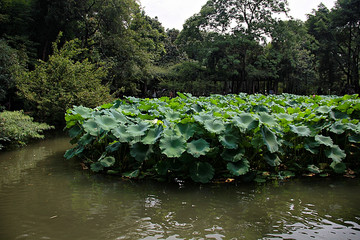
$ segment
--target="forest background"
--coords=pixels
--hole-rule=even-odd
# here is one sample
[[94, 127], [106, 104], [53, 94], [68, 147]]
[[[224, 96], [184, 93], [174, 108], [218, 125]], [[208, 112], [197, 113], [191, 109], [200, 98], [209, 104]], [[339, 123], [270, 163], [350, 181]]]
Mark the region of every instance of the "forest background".
[[56, 125], [63, 125], [65, 111], [74, 105], [94, 107], [123, 96], [152, 97], [171, 96], [178, 91], [200, 95], [238, 93], [243, 92], [248, 93], [279, 94], [284, 93], [305, 94], [351, 94], [360, 92], [359, 77], [360, 35], [360, 0], [338, 0], [334, 8], [329, 9], [323, 4], [309, 14], [306, 21], [290, 19], [284, 20], [278, 19], [276, 13], [288, 13], [287, 0], [209, 0], [198, 13], [187, 19], [181, 31], [174, 29], [165, 29], [157, 18], [149, 17], [136, 0], [0, 0], [0, 110], [24, 110], [37, 120]]

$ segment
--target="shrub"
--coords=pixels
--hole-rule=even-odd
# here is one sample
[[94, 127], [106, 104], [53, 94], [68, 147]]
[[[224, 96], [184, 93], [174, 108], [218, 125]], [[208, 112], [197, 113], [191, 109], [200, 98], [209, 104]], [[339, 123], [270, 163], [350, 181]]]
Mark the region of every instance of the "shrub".
[[34, 122], [32, 117], [24, 114], [23, 111], [5, 111], [0, 113], [0, 150], [6, 145], [10, 145], [21, 146], [26, 144], [32, 139], [40, 139], [44, 137], [41, 133], [45, 130], [53, 129], [53, 127], [43, 123]]
[[59, 50], [56, 41], [53, 45], [54, 53], [47, 62], [41, 61], [34, 71], [24, 74], [18, 82], [18, 87], [20, 91], [20, 95], [26, 99], [31, 106], [29, 110], [34, 111], [36, 117], [51, 124], [58, 124], [63, 122], [64, 114], [66, 110], [74, 105], [81, 105], [89, 107], [94, 107], [110, 100], [111, 98], [109, 87], [102, 85], [102, 80], [107, 76], [107, 70], [98, 64], [92, 63], [87, 59], [83, 59], [83, 54], [88, 50], [79, 48], [80, 41], [76, 40], [72, 40], [68, 42]]

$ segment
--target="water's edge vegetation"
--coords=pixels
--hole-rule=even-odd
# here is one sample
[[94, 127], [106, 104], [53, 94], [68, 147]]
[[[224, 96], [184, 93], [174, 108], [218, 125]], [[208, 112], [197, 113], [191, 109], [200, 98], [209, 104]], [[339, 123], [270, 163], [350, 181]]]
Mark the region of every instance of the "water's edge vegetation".
[[298, 175], [306, 175], [333, 176], [338, 174], [355, 175], [359, 170], [360, 116], [360, 100], [357, 95], [333, 96], [300, 96], [288, 94], [267, 96], [259, 94], [253, 95], [244, 94], [232, 95], [212, 95], [208, 97], [194, 97], [190, 94], [179, 93], [177, 98], [166, 97], [150, 99], [130, 97], [94, 108], [78, 106], [68, 110], [66, 116], [66, 127], [75, 147], [67, 151], [65, 155], [66, 159], [78, 158], [93, 171], [117, 175], [128, 178], [154, 178], [160, 180], [178, 179], [206, 183], [220, 179], [262, 182], [269, 178], [286, 178]]

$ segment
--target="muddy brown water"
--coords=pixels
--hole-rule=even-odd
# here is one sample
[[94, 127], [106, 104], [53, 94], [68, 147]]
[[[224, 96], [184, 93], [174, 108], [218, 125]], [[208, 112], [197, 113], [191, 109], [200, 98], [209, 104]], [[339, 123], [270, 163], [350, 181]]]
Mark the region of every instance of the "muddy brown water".
[[324, 239], [360, 239], [360, 179], [296, 179], [278, 184], [270, 183], [265, 184], [217, 185], [170, 184], [147, 181], [143, 182], [125, 181], [118, 178], [92, 174], [82, 170], [80, 166], [63, 158], [64, 151], [70, 147], [69, 138], [62, 136], [57, 136], [30, 145], [21, 149], [0, 153], [0, 240], [25, 239], [87, 240], [150, 239]]

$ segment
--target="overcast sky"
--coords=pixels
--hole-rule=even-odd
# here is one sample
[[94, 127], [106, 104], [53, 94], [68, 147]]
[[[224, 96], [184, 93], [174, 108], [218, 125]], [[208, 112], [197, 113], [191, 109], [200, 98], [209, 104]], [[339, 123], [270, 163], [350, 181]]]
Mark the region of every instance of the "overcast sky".
[[[145, 10], [146, 14], [152, 17], [157, 16], [165, 28], [175, 28], [181, 30], [184, 23], [186, 19], [199, 12], [201, 8], [208, 0], [140, 0], [142, 6]], [[311, 13], [313, 9], [317, 9], [317, 7], [322, 1], [330, 10], [335, 4], [336, 0], [288, 0], [289, 4], [290, 11], [290, 15], [297, 19], [306, 20], [306, 14]]]

